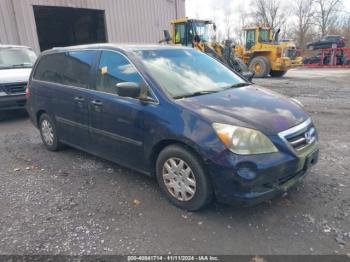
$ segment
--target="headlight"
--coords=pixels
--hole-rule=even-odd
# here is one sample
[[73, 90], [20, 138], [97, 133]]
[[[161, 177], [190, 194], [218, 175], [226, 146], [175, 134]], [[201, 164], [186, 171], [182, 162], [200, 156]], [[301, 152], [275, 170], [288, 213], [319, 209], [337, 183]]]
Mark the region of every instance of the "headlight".
[[237, 154], [243, 155], [256, 154], [271, 153], [278, 152], [278, 150], [270, 140], [264, 134], [257, 130], [236, 126], [218, 123], [214, 123], [213, 127], [217, 134], [220, 140], [225, 144], [228, 149]]

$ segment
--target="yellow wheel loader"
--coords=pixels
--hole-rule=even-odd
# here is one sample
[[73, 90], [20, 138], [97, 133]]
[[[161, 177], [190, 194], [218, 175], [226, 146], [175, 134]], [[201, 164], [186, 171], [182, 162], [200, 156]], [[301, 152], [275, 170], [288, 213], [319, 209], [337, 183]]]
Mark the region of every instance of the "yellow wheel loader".
[[252, 72], [254, 72], [255, 77], [265, 77], [269, 75], [272, 77], [281, 77], [291, 68], [302, 65], [302, 57], [297, 57], [297, 52], [295, 44], [293, 42], [283, 43], [278, 40], [279, 33], [278, 29], [274, 35], [270, 27], [265, 27], [259, 26], [257, 27], [250, 27], [244, 28], [245, 36], [245, 42], [243, 46], [239, 45], [235, 47], [235, 54], [237, 57], [242, 59]]
[[222, 45], [215, 40], [216, 32], [216, 26], [211, 20], [204, 20], [183, 18], [170, 21], [172, 30], [171, 31], [171, 35], [166, 29], [164, 32], [165, 39], [160, 41], [184, 46], [192, 47], [209, 55], [225, 64], [248, 80], [251, 81], [254, 74], [249, 70], [242, 60], [234, 56], [232, 45], [228, 42], [224, 45]]

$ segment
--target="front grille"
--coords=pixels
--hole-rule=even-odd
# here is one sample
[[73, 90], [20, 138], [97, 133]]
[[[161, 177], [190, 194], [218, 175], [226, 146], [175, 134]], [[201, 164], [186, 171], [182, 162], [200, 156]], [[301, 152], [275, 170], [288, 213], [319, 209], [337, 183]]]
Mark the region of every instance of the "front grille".
[[299, 151], [307, 147], [315, 142], [317, 138], [316, 130], [311, 120], [312, 119], [307, 120], [301, 124], [288, 130], [284, 131], [280, 133], [280, 136], [285, 139], [288, 144], [297, 151]]
[[290, 58], [293, 59], [296, 57], [296, 49], [292, 48], [289, 48], [285, 49], [285, 56]]
[[4, 93], [5, 92], [10, 95], [13, 94], [23, 94], [25, 93], [26, 85], [28, 83], [24, 82], [20, 82], [22, 83], [17, 83], [1, 84], [0, 87], [0, 91], [1, 89]]

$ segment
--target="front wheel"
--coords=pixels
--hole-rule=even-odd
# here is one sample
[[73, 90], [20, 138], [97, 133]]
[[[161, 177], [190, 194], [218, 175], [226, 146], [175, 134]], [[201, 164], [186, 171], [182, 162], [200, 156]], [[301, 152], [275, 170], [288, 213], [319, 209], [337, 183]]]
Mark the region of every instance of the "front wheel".
[[286, 73], [286, 71], [277, 71], [271, 70], [270, 73], [271, 77], [283, 77]]
[[159, 155], [156, 164], [156, 172], [158, 183], [160, 187], [170, 201], [175, 205], [183, 209], [191, 211], [199, 210], [212, 201], [213, 193], [211, 183], [199, 158], [189, 150], [182, 146], [178, 145], [172, 145], [165, 148]]
[[249, 64], [249, 70], [253, 72], [254, 72], [254, 76], [258, 78], [262, 78], [267, 77], [270, 71], [271, 67], [270, 62], [266, 57], [262, 56], [258, 56], [258, 57], [253, 58], [251, 62]]

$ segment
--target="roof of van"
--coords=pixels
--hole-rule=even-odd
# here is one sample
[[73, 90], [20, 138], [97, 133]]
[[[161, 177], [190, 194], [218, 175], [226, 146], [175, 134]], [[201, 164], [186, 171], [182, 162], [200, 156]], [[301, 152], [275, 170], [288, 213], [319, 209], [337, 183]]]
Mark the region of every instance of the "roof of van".
[[8, 45], [0, 44], [0, 48], [20, 48], [33, 49], [31, 47], [19, 45]]
[[44, 51], [44, 53], [49, 53], [57, 51], [68, 51], [72, 50], [91, 49], [115, 49], [122, 50], [128, 52], [145, 50], [174, 49], [174, 48], [181, 49], [187, 49], [187, 47], [177, 45], [153, 44], [126, 44], [120, 43], [122, 44], [112, 43], [106, 43], [102, 44], [96, 44], [80, 45], [64, 47], [55, 47], [51, 49]]

